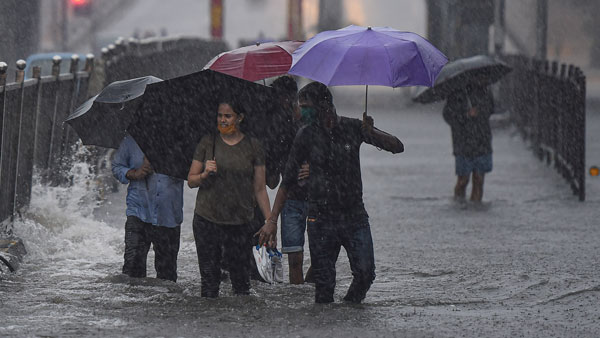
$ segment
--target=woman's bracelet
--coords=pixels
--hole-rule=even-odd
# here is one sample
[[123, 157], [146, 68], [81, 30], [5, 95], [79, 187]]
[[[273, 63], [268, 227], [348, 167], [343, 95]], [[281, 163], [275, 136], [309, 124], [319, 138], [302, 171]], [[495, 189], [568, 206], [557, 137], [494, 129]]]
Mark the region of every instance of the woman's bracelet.
[[271, 222], [269, 223], [277, 224], [277, 221], [275, 221], [269, 218], [269, 219], [266, 220], [266, 222]]

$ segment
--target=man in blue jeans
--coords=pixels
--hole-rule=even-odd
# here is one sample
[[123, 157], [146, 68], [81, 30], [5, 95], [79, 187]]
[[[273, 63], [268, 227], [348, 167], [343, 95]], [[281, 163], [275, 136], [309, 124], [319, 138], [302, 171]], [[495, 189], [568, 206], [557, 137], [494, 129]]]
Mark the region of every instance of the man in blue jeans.
[[129, 184], [126, 201], [127, 207], [126, 212], [124, 261], [122, 272], [131, 277], [146, 277], [146, 265], [148, 252], [152, 243], [155, 254], [155, 267], [157, 278], [177, 282], [177, 257], [179, 248], [181, 223], [183, 219], [183, 180], [160, 174], [154, 172], [149, 162], [133, 138], [128, 135], [123, 139], [112, 161], [112, 173], [122, 184]]
[[[310, 174], [307, 180], [308, 199], [309, 203], [307, 224], [311, 259], [315, 281], [315, 303], [332, 303], [336, 279], [335, 263], [341, 246], [345, 247], [350, 263], [353, 279], [344, 301], [359, 303], [363, 300], [375, 277], [375, 270], [373, 244], [368, 217], [362, 198], [362, 186], [359, 151], [360, 145], [365, 142], [393, 153], [403, 152], [404, 146], [396, 137], [374, 128], [372, 118], [363, 113], [363, 120], [337, 116], [331, 93], [325, 85], [317, 82], [312, 82], [304, 87], [299, 93], [299, 106], [303, 114], [312, 114], [318, 117], [316, 122], [301, 129], [296, 136], [285, 169], [282, 183], [277, 193], [270, 219], [268, 224], [273, 224], [277, 219], [287, 195], [287, 189], [297, 178], [298, 169], [302, 163], [307, 162], [310, 166]], [[274, 242], [276, 233], [276, 225], [260, 234], [260, 242]]]
[[[303, 164], [299, 171], [299, 180], [288, 187], [288, 194], [281, 215], [281, 225], [282, 253], [287, 254], [288, 259], [290, 284], [301, 284], [305, 282], [303, 271], [304, 249], [307, 213], [308, 209], [307, 193], [305, 185], [302, 180], [308, 177], [308, 164]], [[280, 134], [281, 139], [274, 143], [279, 144], [276, 150], [280, 152], [279, 157], [281, 161], [271, 164], [272, 169], [268, 171], [267, 185], [274, 190], [279, 182], [279, 174], [284, 171], [291, 146], [298, 130], [303, 126], [312, 122], [315, 116], [302, 116], [297, 104], [298, 100], [297, 95], [298, 89], [295, 81], [290, 75], [285, 75], [276, 79], [271, 85], [278, 93], [282, 109], [279, 113], [281, 114], [274, 127], [283, 130]], [[306, 281], [311, 282], [312, 269], [308, 268]]]

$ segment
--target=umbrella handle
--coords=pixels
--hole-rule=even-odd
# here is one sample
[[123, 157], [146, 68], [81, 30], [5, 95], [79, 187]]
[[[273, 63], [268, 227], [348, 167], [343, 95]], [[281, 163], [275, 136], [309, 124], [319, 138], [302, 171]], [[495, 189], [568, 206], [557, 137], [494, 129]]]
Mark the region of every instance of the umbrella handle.
[[[212, 159], [214, 162], [215, 158], [215, 147], [217, 134], [215, 132], [214, 134], [212, 148]], [[217, 173], [211, 171], [210, 173], [209, 171], [209, 176], [213, 176]]]
[[213, 136], [212, 151], [212, 159], [215, 160], [215, 152], [216, 138], [217, 136], [216, 131]]
[[368, 96], [368, 85], [366, 85], [365, 92], [365, 113], [367, 112], [367, 108]]

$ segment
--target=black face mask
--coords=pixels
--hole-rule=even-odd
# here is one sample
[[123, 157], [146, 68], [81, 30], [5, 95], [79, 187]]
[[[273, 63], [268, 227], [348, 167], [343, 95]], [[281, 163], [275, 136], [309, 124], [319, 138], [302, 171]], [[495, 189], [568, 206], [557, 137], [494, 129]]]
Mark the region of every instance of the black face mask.
[[301, 118], [302, 122], [306, 124], [310, 124], [316, 122], [317, 120], [317, 112], [315, 108], [313, 107], [302, 107], [301, 110]]

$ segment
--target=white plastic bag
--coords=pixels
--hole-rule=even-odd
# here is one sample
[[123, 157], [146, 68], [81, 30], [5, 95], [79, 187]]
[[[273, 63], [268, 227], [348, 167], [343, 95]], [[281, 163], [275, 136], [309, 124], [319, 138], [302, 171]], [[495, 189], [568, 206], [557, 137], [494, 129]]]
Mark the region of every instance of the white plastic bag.
[[272, 283], [276, 282], [280, 283], [283, 282], [283, 278], [282, 255], [277, 249], [269, 248], [262, 246], [256, 245], [253, 249], [253, 253], [257, 268], [261, 277], [268, 283]]

